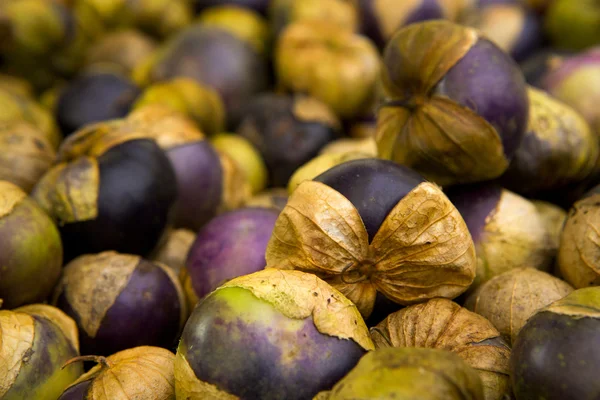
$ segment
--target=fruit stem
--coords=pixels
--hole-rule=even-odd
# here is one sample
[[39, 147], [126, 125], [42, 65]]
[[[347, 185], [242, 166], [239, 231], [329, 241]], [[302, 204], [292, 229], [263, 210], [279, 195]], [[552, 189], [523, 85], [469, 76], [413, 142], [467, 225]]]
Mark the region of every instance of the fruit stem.
[[103, 356], [87, 355], [89, 356], [81, 356], [75, 357], [69, 360], [63, 365], [61, 369], [63, 369], [69, 365], [76, 362], [82, 362], [89, 361], [101, 364], [103, 368], [104, 367], [109, 368], [113, 367], [113, 363], [105, 357]]

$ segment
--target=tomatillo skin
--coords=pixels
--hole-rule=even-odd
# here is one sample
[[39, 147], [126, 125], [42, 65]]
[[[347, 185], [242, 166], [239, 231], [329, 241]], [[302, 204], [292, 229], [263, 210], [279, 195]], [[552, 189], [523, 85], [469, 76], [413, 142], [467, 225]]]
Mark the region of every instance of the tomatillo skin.
[[600, 288], [594, 287], [577, 290], [536, 313], [520, 331], [514, 344], [511, 359], [511, 375], [513, 387], [517, 400], [526, 400], [534, 398], [544, 398], [550, 400], [569, 400], [594, 399], [600, 391], [600, 382], [597, 378], [596, 373], [600, 364], [600, 350], [595, 346], [589, 346], [599, 340], [600, 324]]
[[280, 399], [310, 399], [320, 391], [329, 388], [345, 375], [372, 346], [366, 327], [355, 307], [341, 294], [313, 275], [295, 271], [282, 271], [270, 269], [231, 280], [198, 303], [184, 329], [178, 349], [175, 370], [177, 396], [183, 398], [208, 398], [227, 394], [241, 398]]
[[[380, 157], [411, 167], [428, 179], [444, 186], [489, 180], [500, 176], [508, 167], [509, 162], [522, 141], [528, 122], [529, 104], [524, 77], [515, 61], [497, 46], [474, 29], [439, 20], [412, 24], [398, 31], [388, 43], [383, 56], [383, 85], [385, 100], [379, 109], [376, 139]], [[408, 49], [422, 49], [414, 53]], [[435, 57], [427, 49], [434, 49]]]

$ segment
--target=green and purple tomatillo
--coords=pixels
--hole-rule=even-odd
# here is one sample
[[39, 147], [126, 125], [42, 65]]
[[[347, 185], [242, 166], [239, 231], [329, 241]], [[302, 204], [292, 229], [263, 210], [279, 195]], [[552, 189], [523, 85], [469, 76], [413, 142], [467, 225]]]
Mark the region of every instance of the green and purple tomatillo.
[[230, 280], [198, 303], [184, 329], [178, 349], [175, 364], [176, 395], [181, 398], [274, 399], [306, 399], [330, 388], [357, 364], [360, 358], [373, 347], [367, 328], [355, 306], [339, 292], [314, 275], [301, 272], [269, 269]]
[[33, 304], [9, 311], [4, 309], [0, 311], [0, 389], [0, 397], [4, 400], [21, 400], [25, 399], [48, 400], [56, 400], [62, 391], [82, 374], [83, 370], [81, 365], [64, 366], [67, 361], [79, 355], [78, 331], [73, 320], [57, 308], [42, 304]]
[[597, 378], [597, 372], [600, 367], [600, 348], [589, 345], [600, 341], [600, 287], [591, 287], [577, 290], [537, 312], [520, 331], [514, 344], [511, 356], [511, 375], [513, 391], [518, 400], [532, 399], [565, 400], [593, 399], [600, 391], [600, 382]]
[[137, 256], [112, 252], [104, 252], [93, 255], [85, 255], [77, 258], [65, 266], [64, 273], [54, 293], [53, 303], [76, 321], [79, 331], [79, 339], [81, 343], [82, 354], [94, 354], [106, 356], [131, 347], [146, 345], [173, 348], [187, 316], [186, 304], [182, 288], [174, 271], [165, 265], [149, 261]]
[[429, 21], [410, 25], [397, 32], [389, 42], [384, 53], [383, 84], [386, 99], [379, 108], [377, 135], [379, 156], [413, 168], [427, 178], [441, 185], [483, 181], [498, 177], [506, 170], [525, 133], [529, 114], [529, 105], [524, 77], [518, 66], [511, 57], [474, 29], [443, 21]]
[[555, 97], [572, 107], [582, 115], [596, 132], [600, 135], [600, 110], [598, 106], [600, 102], [600, 47], [596, 47], [582, 53], [569, 57], [565, 57], [563, 61], [549, 71], [541, 81], [541, 87]]
[[0, 297], [3, 301], [4, 307], [13, 308], [25, 304], [44, 301], [51, 293], [54, 286], [60, 277], [63, 258], [63, 250], [59, 233], [53, 222], [39, 205], [17, 186], [7, 181], [0, 181]]

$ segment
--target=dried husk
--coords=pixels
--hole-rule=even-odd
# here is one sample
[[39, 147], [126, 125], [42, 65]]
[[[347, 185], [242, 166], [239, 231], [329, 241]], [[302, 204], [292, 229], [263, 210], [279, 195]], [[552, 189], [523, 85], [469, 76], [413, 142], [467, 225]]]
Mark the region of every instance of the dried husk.
[[179, 275], [179, 280], [184, 293], [185, 298], [187, 307], [188, 310], [193, 311], [193, 310], [200, 299], [196, 293], [190, 276], [188, 271], [185, 267], [180, 270]]
[[221, 202], [218, 208], [218, 213], [220, 213], [236, 209], [242, 207], [247, 200], [251, 197], [251, 187], [247, 177], [241, 166], [237, 163], [228, 155], [221, 151], [217, 150], [219, 157], [223, 174], [222, 173], [223, 183], [223, 190], [221, 198]]
[[570, 211], [562, 233], [558, 257], [558, 264], [560, 273], [564, 279], [576, 288], [600, 285], [600, 241], [600, 233], [597, 228], [600, 217], [600, 194], [595, 194], [575, 203]]
[[576, 318], [574, 319], [585, 318], [600, 318], [600, 288], [596, 287], [589, 287], [576, 290], [563, 298], [538, 311], [539, 312], [550, 312], [563, 315], [567, 315]]
[[[61, 368], [68, 359], [78, 355], [78, 351], [73, 340], [72, 332], [64, 328], [71, 328], [74, 321], [58, 310], [48, 306], [37, 304], [10, 311], [0, 311], [0, 398], [7, 400], [17, 400], [33, 398], [37, 400], [54, 400], [61, 392], [67, 386], [76, 379], [82, 372], [81, 366], [70, 366], [66, 368]], [[78, 334], [75, 328], [75, 341]]]
[[83, 375], [71, 385], [71, 387], [83, 382], [91, 380], [91, 383], [86, 392], [86, 400], [175, 400], [175, 392], [174, 365], [175, 355], [168, 350], [162, 348], [150, 346], [141, 346], [116, 353], [106, 358], [98, 357], [99, 364]]
[[364, 356], [350, 373], [334, 386], [331, 391], [318, 394], [314, 399], [325, 400], [370, 399], [408, 399], [431, 400], [485, 400], [481, 382], [475, 370], [470, 367], [456, 355], [446, 351], [435, 349], [413, 348], [384, 348], [371, 352]]
[[466, 309], [447, 299], [433, 299], [428, 302], [411, 306], [403, 309], [390, 315], [371, 330], [371, 335], [375, 344], [376, 348], [395, 347], [417, 347], [447, 350], [459, 355], [466, 363], [477, 371], [483, 384], [484, 396], [485, 400], [501, 400], [509, 391], [509, 366], [510, 348], [502, 339], [497, 329], [485, 318]]
[[493, 324], [509, 343], [514, 343], [519, 332], [529, 318], [539, 310], [571, 293], [573, 289], [569, 284], [547, 273], [531, 268], [516, 268], [493, 278], [479, 287], [466, 301], [465, 307], [486, 318]]
[[141, 260], [140, 256], [121, 254], [111, 251], [97, 254], [80, 256], [65, 266], [62, 277], [54, 293], [54, 304], [63, 291], [69, 305], [78, 316], [82, 328], [90, 338], [95, 337], [105, 315], [115, 302], [117, 298], [127, 285], [131, 276]]
[[389, 42], [384, 57], [385, 66], [382, 75], [385, 100], [378, 114], [376, 138], [380, 156], [411, 167], [427, 178], [441, 185], [475, 182], [495, 178], [501, 175], [508, 166], [499, 134], [492, 125], [473, 111], [456, 103], [445, 97], [431, 94], [435, 86], [445, 75], [469, 50], [480, 39], [477, 30], [442, 21], [430, 21], [408, 26], [397, 33]]
[[68, 223], [91, 220], [95, 219], [98, 215], [99, 177], [99, 167], [96, 159], [88, 157], [82, 157], [74, 161], [57, 164], [44, 175], [32, 191], [31, 195], [39, 205], [45, 211], [57, 222], [59, 226]]
[[18, 206], [23, 200], [27, 198], [27, 194], [20, 188], [11, 182], [0, 180], [0, 218], [4, 217], [10, 214], [14, 208]]
[[[258, 298], [269, 303], [275, 309], [290, 319], [302, 319], [311, 318], [317, 330], [323, 334], [353, 341], [366, 350], [373, 350], [374, 346], [365, 323], [355, 305], [339, 292], [325, 282], [314, 275], [297, 271], [284, 271], [276, 269], [266, 269], [261, 271], [229, 280], [214, 292], [228, 288], [240, 288], [248, 291]], [[216, 387], [197, 378], [185, 357], [178, 352], [175, 369], [177, 397], [187, 399], [209, 399], [233, 400], [238, 397], [222, 391]]]
[[[224, 131], [225, 119], [225, 107], [219, 94], [213, 89], [190, 78], [180, 77], [163, 82], [159, 82], [150, 86], [142, 93], [133, 106], [133, 110], [143, 109], [152, 105], [160, 105], [181, 113], [194, 120], [199, 128], [208, 135], [215, 134]], [[133, 111], [132, 114], [137, 114], [137, 111]]]
[[341, 164], [348, 161], [368, 158], [372, 158], [371, 154], [355, 151], [350, 152], [336, 153], [329, 153], [321, 154], [308, 162], [296, 170], [288, 182], [288, 192], [291, 194], [303, 181], [310, 181], [322, 173], [337, 165]]
[[277, 221], [266, 252], [267, 266], [282, 269], [295, 269], [315, 274], [332, 285], [356, 304], [364, 317], [369, 316], [373, 308], [377, 291], [399, 304], [417, 303], [436, 297], [453, 298], [464, 292], [474, 280], [476, 267], [475, 248], [466, 224], [457, 210], [436, 185], [429, 183], [420, 184], [402, 199], [387, 216], [371, 243], [358, 211], [343, 195], [326, 185], [313, 181], [302, 182], [293, 193]]
[[554, 204], [543, 201], [535, 200], [532, 201], [541, 217], [545, 223], [547, 232], [549, 237], [550, 248], [552, 249], [552, 253], [556, 255], [559, 248], [561, 235], [567, 216], [567, 212]]
[[524, 139], [513, 158], [510, 165], [503, 178], [507, 183], [508, 188], [524, 194], [531, 194], [544, 190], [553, 190], [564, 186], [568, 184], [580, 182], [596, 171], [596, 161], [599, 155], [598, 139], [582, 116], [570, 107], [539, 90], [531, 87], [528, 90], [530, 105], [530, 114], [528, 126]]
[[375, 87], [380, 71], [380, 57], [374, 45], [367, 39], [343, 28], [321, 21], [310, 20], [297, 22], [287, 27], [278, 41], [275, 56], [277, 76], [281, 85], [295, 92], [307, 93], [327, 104], [341, 117], [348, 118], [359, 115], [363, 110], [368, 109], [375, 100]]
[[74, 349], [79, 353], [79, 339], [77, 326], [74, 320], [58, 308], [44, 304], [31, 304], [14, 309], [13, 311], [39, 316], [47, 319], [59, 327], [70, 342]]
[[0, 122], [4, 123], [23, 122], [30, 123], [44, 133], [54, 148], [58, 148], [62, 138], [61, 134], [52, 115], [49, 111], [42, 107], [29, 97], [4, 89], [0, 88]]
[[177, 275], [185, 265], [188, 252], [196, 237], [196, 233], [186, 229], [171, 229], [165, 236], [163, 241], [154, 252], [152, 258], [153, 260], [164, 264], [171, 268]]
[[333, 141], [326, 145], [320, 150], [319, 154], [328, 154], [351, 153], [358, 152], [367, 154], [374, 158], [377, 158], [377, 145], [373, 137], [367, 137], [365, 138], [344, 138]]
[[45, 135], [31, 124], [24, 122], [5, 124], [0, 124], [0, 179], [10, 181], [21, 187], [24, 191], [29, 192], [42, 175], [50, 168], [56, 155], [54, 147]]
[[274, 209], [280, 212], [282, 211], [287, 203], [288, 199], [288, 193], [287, 189], [281, 188], [272, 188], [259, 193], [255, 195], [250, 198], [245, 202], [244, 206], [249, 207], [258, 207], [269, 208]]
[[487, 216], [485, 226], [476, 244], [477, 262], [477, 275], [471, 289], [474, 289], [491, 278], [512, 269], [526, 265], [541, 270], [545, 270], [549, 268], [555, 254], [552, 245], [552, 239], [548, 232], [545, 219], [538, 213], [535, 205], [530, 201], [507, 190], [503, 190], [496, 208]]

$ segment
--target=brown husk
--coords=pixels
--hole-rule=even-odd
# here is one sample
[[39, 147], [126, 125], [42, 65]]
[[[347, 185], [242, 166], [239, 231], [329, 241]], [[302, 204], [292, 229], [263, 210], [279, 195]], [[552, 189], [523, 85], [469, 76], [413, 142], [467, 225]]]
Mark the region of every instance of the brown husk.
[[495, 277], [480, 286], [466, 301], [465, 307], [486, 318], [494, 325], [509, 343], [513, 343], [521, 329], [530, 317], [534, 315], [537, 311], [553, 302], [562, 298], [572, 292], [573, 288], [565, 282], [547, 273], [531, 268], [516, 268]]
[[319, 182], [305, 180], [294, 192], [277, 220], [266, 254], [267, 266], [283, 269], [296, 269], [315, 274], [331, 284], [356, 304], [365, 317], [371, 314], [377, 291], [399, 304], [409, 304], [421, 302], [434, 297], [454, 298], [466, 290], [475, 278], [475, 248], [466, 224], [454, 206], [436, 185], [429, 183], [422, 183], [405, 196], [387, 216], [371, 243], [358, 211], [342, 194]]
[[184, 268], [188, 252], [196, 237], [195, 233], [186, 229], [170, 229], [161, 243], [154, 252], [152, 259], [168, 266], [177, 274]]
[[430, 95], [435, 86], [445, 75], [469, 50], [480, 39], [476, 30], [443, 21], [430, 21], [419, 24], [412, 24], [398, 32], [388, 44], [384, 58], [389, 64], [391, 59], [397, 61], [384, 67], [382, 75], [385, 101], [379, 111], [376, 138], [380, 156], [414, 168], [427, 178], [443, 185], [481, 181], [498, 177], [507, 169], [508, 161], [504, 155], [500, 137], [493, 126], [474, 112], [442, 96]]
[[27, 194], [20, 188], [14, 184], [8, 181], [0, 180], [0, 218], [4, 217], [10, 214], [15, 207], [19, 205], [26, 197], [27, 199]]
[[486, 400], [501, 400], [509, 391], [509, 367], [510, 347], [501, 339], [500, 334], [488, 320], [481, 316], [470, 311], [447, 299], [432, 299], [426, 303], [410, 306], [390, 315], [370, 331], [376, 348], [389, 347], [421, 347], [447, 350], [456, 353], [469, 365], [479, 372], [482, 382]]
[[175, 390], [174, 365], [175, 355], [166, 349], [149, 346], [141, 346], [116, 353], [106, 358], [106, 362], [95, 366], [73, 383], [71, 387], [91, 379], [91, 384], [87, 390], [86, 399], [93, 400], [124, 400], [141, 399], [164, 400], [175, 400]]
[[564, 279], [576, 288], [600, 285], [600, 238], [600, 233], [597, 228], [600, 217], [600, 194], [595, 194], [575, 203], [571, 209], [562, 234], [558, 257], [558, 264], [560, 273]]

